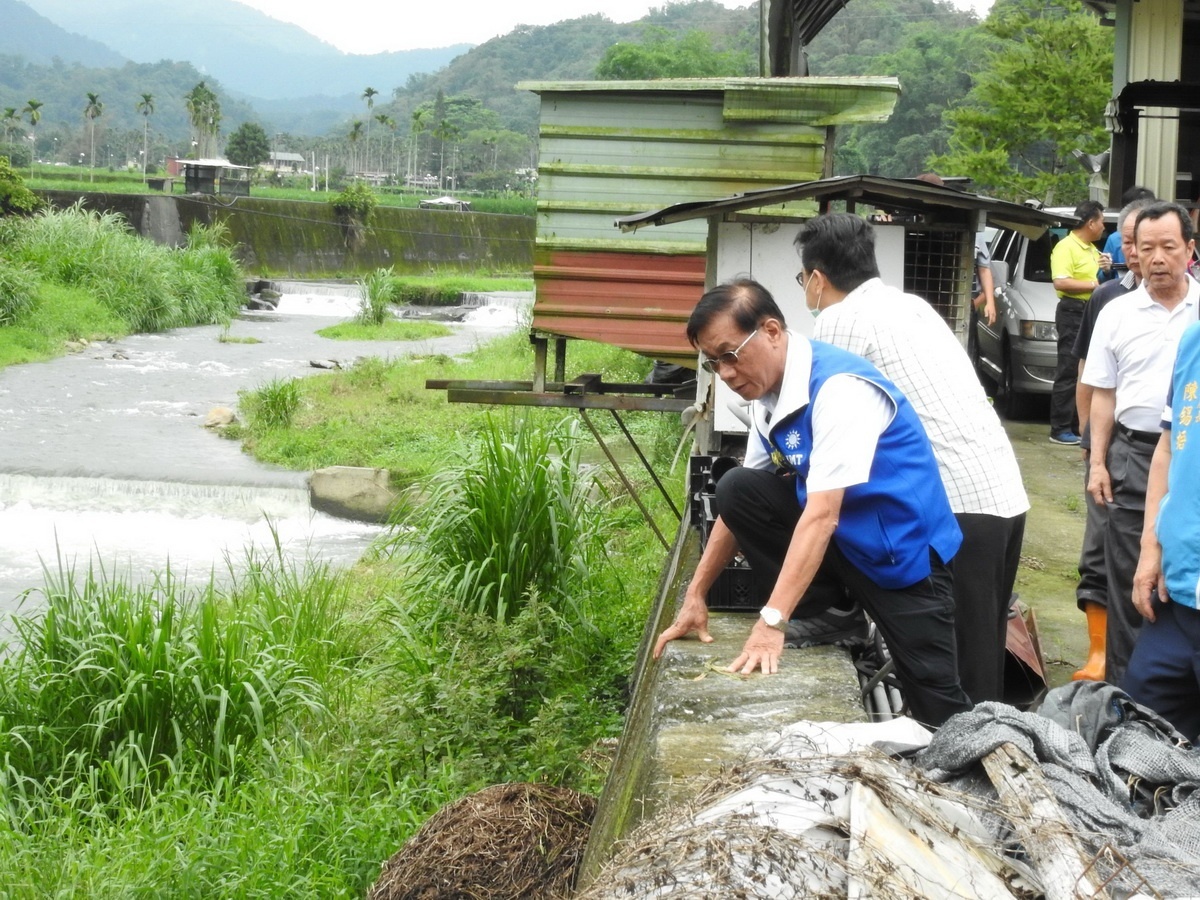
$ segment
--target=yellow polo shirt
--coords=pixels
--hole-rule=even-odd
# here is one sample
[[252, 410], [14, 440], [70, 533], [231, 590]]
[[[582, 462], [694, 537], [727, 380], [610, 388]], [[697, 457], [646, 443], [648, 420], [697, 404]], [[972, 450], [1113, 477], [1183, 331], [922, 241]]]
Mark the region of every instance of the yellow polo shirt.
[[[1068, 278], [1096, 282], [1098, 275], [1100, 251], [1094, 244], [1080, 239], [1073, 230], [1057, 242], [1051, 252], [1051, 273], [1053, 279]], [[1080, 292], [1059, 292], [1059, 296], [1087, 301], [1092, 293], [1091, 289]]]

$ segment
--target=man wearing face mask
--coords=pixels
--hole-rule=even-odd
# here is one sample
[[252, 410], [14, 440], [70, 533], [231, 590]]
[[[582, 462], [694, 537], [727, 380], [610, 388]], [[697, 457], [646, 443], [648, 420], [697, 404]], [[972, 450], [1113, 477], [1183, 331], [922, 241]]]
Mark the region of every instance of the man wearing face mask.
[[820, 216], [805, 224], [794, 241], [802, 262], [801, 278], [807, 305], [818, 314], [813, 339], [829, 342], [867, 359], [902, 391], [914, 408], [930, 440], [950, 505], [963, 534], [963, 544], [950, 566], [954, 577], [955, 619], [960, 680], [972, 702], [1003, 699], [1007, 614], [1018, 567], [1028, 502], [1015, 454], [962, 346], [942, 318], [924, 299], [883, 284], [876, 261], [874, 229], [864, 219], [846, 212]]
[[951, 577], [947, 568], [962, 538], [943, 489], [932, 450], [916, 414], [901, 392], [865, 360], [829, 344], [811, 341], [787, 328], [782, 312], [766, 289], [752, 280], [739, 280], [707, 291], [689, 318], [686, 335], [703, 356], [702, 365], [749, 403], [752, 423], [744, 465], [728, 471], [717, 484], [717, 518], [675, 621], [659, 637], [653, 654], [658, 658], [668, 642], [695, 632], [708, 642], [706, 597], [709, 589], [740, 547], [758, 576], [773, 584], [757, 623], [729, 671], [775, 673], [784, 645], [786, 623], [799, 605], [832, 584], [841, 586], [870, 613], [887, 642], [914, 719], [935, 727], [971, 705], [959, 682], [955, 646]]

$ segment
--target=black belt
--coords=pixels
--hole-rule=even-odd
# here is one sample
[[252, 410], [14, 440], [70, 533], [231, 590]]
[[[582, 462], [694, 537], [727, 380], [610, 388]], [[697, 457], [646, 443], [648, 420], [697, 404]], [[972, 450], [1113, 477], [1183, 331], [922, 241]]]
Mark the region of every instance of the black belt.
[[1116, 428], [1119, 434], [1132, 441], [1144, 444], [1155, 445], [1158, 443], [1161, 433], [1138, 431], [1117, 423]]

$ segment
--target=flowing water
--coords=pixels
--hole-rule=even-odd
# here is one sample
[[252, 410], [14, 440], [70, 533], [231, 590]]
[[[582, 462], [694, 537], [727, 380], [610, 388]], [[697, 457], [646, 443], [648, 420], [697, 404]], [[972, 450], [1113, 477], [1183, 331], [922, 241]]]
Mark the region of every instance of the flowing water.
[[311, 557], [337, 565], [352, 563], [382, 530], [377, 526], [343, 520], [313, 511], [308, 504], [307, 475], [264, 465], [241, 452], [240, 445], [201, 427], [207, 412], [218, 406], [236, 408], [239, 393], [275, 379], [314, 374], [313, 361], [351, 364], [357, 357], [463, 353], [514, 327], [530, 299], [505, 297], [470, 312], [452, 336], [413, 342], [350, 342], [327, 340], [315, 330], [353, 315], [359, 303], [353, 287], [288, 284], [275, 312], [246, 312], [229, 327], [230, 337], [258, 338], [261, 344], [221, 342], [222, 327], [200, 327], [91, 345], [79, 353], [44, 363], [10, 367], [0, 374], [0, 614], [13, 610], [31, 588], [25, 607], [38, 602], [44, 567], [56, 573], [61, 564], [81, 574], [89, 565], [141, 581], [167, 569], [201, 583], [212, 573], [224, 578], [246, 561], [247, 553], [273, 552], [276, 540], [291, 560]]

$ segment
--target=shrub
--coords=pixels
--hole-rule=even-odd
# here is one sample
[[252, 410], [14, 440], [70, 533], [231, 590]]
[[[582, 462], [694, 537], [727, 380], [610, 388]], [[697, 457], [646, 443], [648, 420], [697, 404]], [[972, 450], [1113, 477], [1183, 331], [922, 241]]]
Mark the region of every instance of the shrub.
[[25, 185], [23, 180], [13, 167], [8, 157], [0, 155], [0, 216], [19, 214], [29, 214], [35, 211], [40, 204], [36, 196]]
[[369, 225], [378, 201], [375, 194], [367, 184], [357, 181], [352, 183], [331, 199], [335, 211], [341, 216], [364, 226]]

